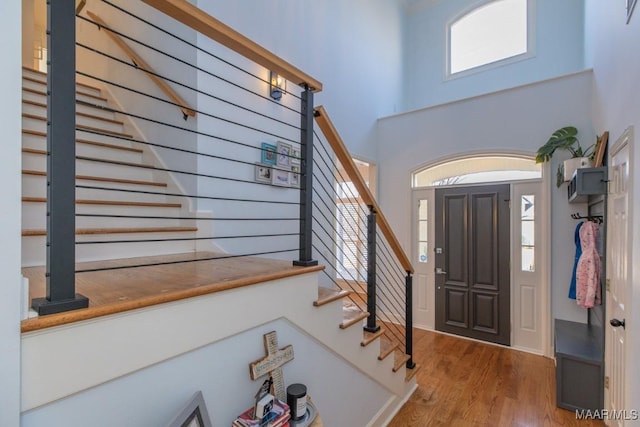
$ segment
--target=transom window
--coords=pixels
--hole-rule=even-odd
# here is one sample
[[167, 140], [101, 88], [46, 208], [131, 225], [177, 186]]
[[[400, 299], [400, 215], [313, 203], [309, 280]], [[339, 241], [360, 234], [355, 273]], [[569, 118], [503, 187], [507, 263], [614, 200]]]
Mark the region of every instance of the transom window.
[[540, 164], [536, 164], [534, 158], [528, 158], [502, 155], [504, 156], [493, 155], [495, 156], [483, 156], [464, 158], [450, 161], [423, 169], [414, 173], [412, 177], [413, 188], [422, 187], [427, 187], [461, 185], [465, 185], [489, 182], [514, 181], [537, 179], [542, 179], [542, 169]]
[[530, 43], [528, 7], [528, 2], [534, 0], [495, 0], [488, 2], [484, 2], [479, 6], [455, 20], [449, 26], [449, 42], [448, 51], [449, 55], [448, 76], [454, 74], [484, 66], [488, 64], [501, 65], [503, 61], [526, 54], [530, 51]]

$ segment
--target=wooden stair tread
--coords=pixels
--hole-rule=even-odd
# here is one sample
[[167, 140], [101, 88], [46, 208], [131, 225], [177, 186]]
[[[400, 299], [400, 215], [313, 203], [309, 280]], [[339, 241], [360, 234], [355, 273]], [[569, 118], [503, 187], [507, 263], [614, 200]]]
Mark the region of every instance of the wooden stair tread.
[[414, 364], [416, 365], [412, 368], [408, 368], [406, 369], [405, 380], [407, 382], [411, 380], [421, 368], [421, 365], [417, 364]]
[[360, 310], [356, 307], [343, 307], [343, 321], [340, 325], [340, 329], [345, 329], [365, 319], [369, 316], [369, 312], [364, 312]]
[[[143, 150], [139, 148], [127, 147], [119, 145], [100, 142], [77, 138], [75, 142], [79, 143], [113, 149], [118, 150], [128, 151], [138, 153], [143, 153]], [[28, 134], [36, 136], [45, 137], [48, 135], [44, 132], [36, 131], [27, 129], [23, 129], [22, 132], [24, 134]]]
[[397, 372], [410, 358], [411, 357], [403, 352], [403, 351], [397, 349], [395, 350], [394, 351], [394, 363], [393, 372]]
[[332, 302], [343, 298], [349, 295], [351, 291], [330, 288], [319, 286], [318, 289], [318, 299], [312, 303], [315, 307], [319, 307]]
[[382, 336], [383, 336], [386, 331], [385, 329], [381, 327], [377, 332], [373, 332], [363, 331], [363, 339], [361, 342], [361, 346], [366, 346], [373, 342]]
[[[131, 201], [109, 200], [76, 199], [76, 204], [99, 205], [129, 206], [138, 207], [149, 207], [172, 208], [180, 208], [183, 206], [179, 203], [146, 202]], [[23, 197], [21, 201], [25, 202], [46, 203], [46, 198], [42, 197]]]
[[[23, 66], [22, 68], [27, 71], [44, 76], [46, 79], [47, 73], [43, 72], [42, 71]], [[94, 86], [84, 83], [80, 82], [76, 82], [76, 85], [82, 86], [91, 89], [99, 91], [101, 91], [102, 90], [98, 87]], [[41, 83], [45, 83], [40, 80], [34, 79], [28, 76], [23, 75], [23, 79], [26, 79], [31, 81], [35, 81]]]
[[[139, 228], [131, 227], [129, 228], [94, 228], [76, 229], [76, 235], [116, 234], [148, 233], [176, 232], [194, 232], [198, 230], [197, 227], [141, 227]], [[22, 231], [22, 236], [26, 237], [35, 236], [46, 236], [46, 230], [42, 229], [26, 229]]]
[[[133, 135], [115, 131], [88, 126], [84, 125], [76, 124], [76, 128], [81, 131], [84, 130], [92, 131], [100, 133], [118, 136], [129, 139], [133, 139]], [[23, 113], [22, 117], [46, 122], [47, 118], [43, 116], [40, 116], [27, 113]]]
[[[284, 278], [321, 271], [324, 267], [319, 265], [309, 267], [293, 266], [290, 261], [251, 257], [228, 258], [228, 254], [209, 252], [191, 252], [178, 254], [76, 263], [76, 291], [89, 298], [89, 308], [49, 315], [23, 321], [21, 325], [21, 332], [27, 332], [42, 329], [160, 304], [237, 288]], [[22, 272], [29, 280], [29, 299], [46, 296], [45, 266], [23, 268]], [[106, 271], [86, 271], [99, 268], [120, 268]], [[128, 268], [135, 266], [135, 270]]]
[[[167, 187], [167, 183], [148, 181], [136, 180], [122, 179], [118, 178], [106, 177], [83, 175], [76, 175], [76, 180], [84, 180], [115, 183], [124, 184], [137, 185], [148, 186], [163, 187]], [[28, 170], [24, 170], [21, 172], [25, 175], [42, 176], [47, 176], [46, 172], [42, 171]], [[23, 152], [32, 152], [30, 151], [24, 151], [29, 149], [23, 149]]]
[[[76, 90], [76, 95], [80, 95], [96, 99], [104, 102], [108, 102], [107, 98], [100, 96]], [[26, 92], [32, 93], [37, 95], [46, 96], [46, 92], [24, 87], [21, 89]]]
[[[79, 116], [88, 118], [98, 120], [104, 121], [110, 123], [124, 126], [124, 122], [120, 120], [107, 118], [87, 113], [81, 112], [76, 111], [76, 115]], [[23, 99], [22, 103], [32, 105], [38, 107], [46, 108], [47, 106], [46, 104], [33, 101], [29, 100], [25, 100]], [[82, 105], [92, 108], [100, 109], [100, 107], [89, 103], [82, 103]]]
[[386, 336], [382, 336], [380, 340], [380, 353], [378, 357], [379, 360], [383, 360], [387, 357], [394, 352], [394, 350], [400, 345], [396, 340], [391, 340]]

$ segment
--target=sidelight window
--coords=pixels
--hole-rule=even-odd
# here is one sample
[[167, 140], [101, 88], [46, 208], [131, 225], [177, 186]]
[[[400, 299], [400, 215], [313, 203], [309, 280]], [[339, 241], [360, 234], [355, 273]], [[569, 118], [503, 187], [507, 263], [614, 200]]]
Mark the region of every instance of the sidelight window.
[[535, 272], [535, 195], [522, 195], [521, 200], [521, 270], [527, 272]]

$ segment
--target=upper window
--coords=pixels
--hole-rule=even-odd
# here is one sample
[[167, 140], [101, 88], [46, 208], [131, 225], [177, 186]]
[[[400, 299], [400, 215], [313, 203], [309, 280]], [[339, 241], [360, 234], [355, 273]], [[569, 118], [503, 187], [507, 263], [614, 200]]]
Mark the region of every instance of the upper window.
[[448, 74], [452, 75], [489, 64], [496, 64], [508, 59], [529, 53], [528, 0], [495, 0], [484, 4], [463, 15], [451, 23], [449, 27], [449, 65]]

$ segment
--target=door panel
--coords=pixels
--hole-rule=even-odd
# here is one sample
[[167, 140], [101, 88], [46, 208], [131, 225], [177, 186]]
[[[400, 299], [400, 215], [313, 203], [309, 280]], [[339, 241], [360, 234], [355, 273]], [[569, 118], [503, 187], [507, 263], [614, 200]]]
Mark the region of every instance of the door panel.
[[[466, 195], [455, 195], [451, 197], [445, 196], [444, 205], [447, 226], [444, 231], [444, 246], [448, 249], [444, 252], [445, 258], [444, 270], [448, 272], [447, 277], [447, 285], [468, 286], [468, 271], [467, 264], [468, 258], [466, 255], [468, 252], [466, 231], [467, 211], [467, 199]], [[436, 245], [438, 241], [436, 237]]]
[[[607, 280], [609, 284], [606, 299], [606, 306], [607, 321], [605, 325], [606, 341], [606, 355], [605, 368], [610, 380], [610, 386], [608, 390], [607, 408], [613, 411], [619, 411], [628, 408], [625, 395], [626, 365], [626, 332], [624, 327], [613, 327], [610, 323], [611, 319], [617, 319], [623, 321], [629, 318], [630, 314], [627, 300], [630, 293], [631, 243], [629, 236], [630, 208], [629, 201], [631, 136], [628, 130], [621, 137], [613, 147], [609, 168], [610, 189], [608, 206], [609, 210], [607, 217], [607, 232], [610, 237], [607, 240]], [[625, 425], [622, 421], [616, 419], [612, 425], [619, 426]]]
[[437, 189], [435, 196], [435, 212], [436, 234], [435, 238], [436, 296], [436, 329], [447, 332], [506, 345], [510, 344], [510, 303], [509, 262], [510, 256], [509, 233], [509, 203], [510, 184], [461, 188]]
[[475, 279], [473, 284], [474, 288], [479, 288], [497, 290], [497, 245], [495, 244], [497, 240], [497, 229], [494, 223], [497, 206], [496, 194], [483, 194], [481, 195], [472, 195], [472, 212], [473, 226], [471, 230], [474, 234], [471, 240], [474, 244], [472, 266], [473, 270], [472, 275]]
[[446, 297], [446, 316], [445, 316], [447, 325], [455, 327], [464, 328], [468, 328], [468, 303], [467, 290], [462, 289], [445, 289]]

